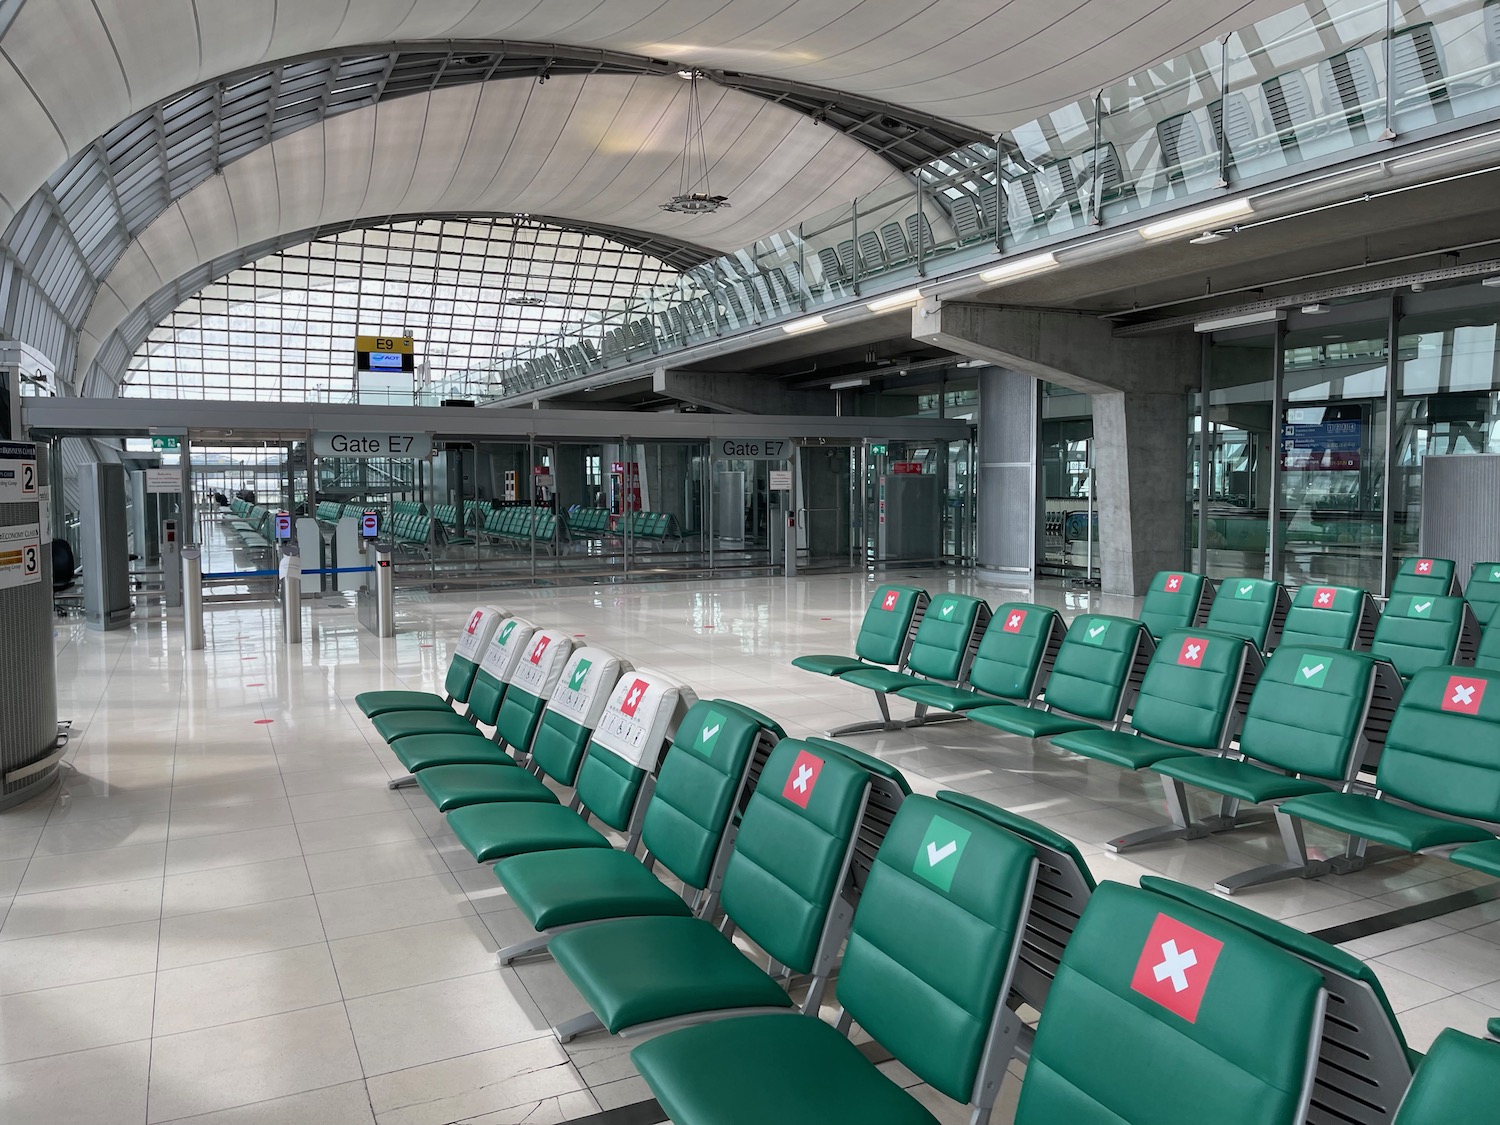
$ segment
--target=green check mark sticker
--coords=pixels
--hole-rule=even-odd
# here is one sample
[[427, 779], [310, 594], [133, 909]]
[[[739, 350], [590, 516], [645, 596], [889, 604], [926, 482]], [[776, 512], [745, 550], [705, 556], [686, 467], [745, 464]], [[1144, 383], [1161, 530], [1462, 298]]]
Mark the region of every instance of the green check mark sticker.
[[694, 743], [694, 749], [707, 756], [712, 756], [716, 742], [724, 722], [724, 715], [716, 710], [710, 710], [705, 716]]
[[499, 633], [498, 640], [502, 645], [507, 642], [515, 627], [515, 620], [513, 619], [506, 622]]
[[1322, 688], [1328, 672], [1328, 666], [1326, 658], [1310, 655], [1304, 655], [1300, 662], [1296, 681], [1297, 685], [1314, 688]]
[[970, 831], [952, 823], [940, 816], [934, 815], [919, 847], [913, 865], [913, 873], [945, 892], [950, 890], [955, 873], [971, 835]]
[[573, 691], [581, 690], [586, 680], [591, 667], [591, 661], [587, 659], [580, 659], [576, 663], [568, 683], [568, 688]]
[[1093, 621], [1086, 626], [1080, 639], [1085, 643], [1096, 646], [1100, 646], [1104, 644], [1109, 628], [1110, 623], [1106, 621]]
[[1243, 583], [1236, 586], [1235, 595], [1236, 599], [1248, 599], [1252, 597], [1256, 586], [1252, 583], [1246, 584]]
[[1414, 617], [1430, 617], [1433, 604], [1433, 600], [1429, 599], [1421, 602], [1412, 601], [1410, 604], [1410, 615]]

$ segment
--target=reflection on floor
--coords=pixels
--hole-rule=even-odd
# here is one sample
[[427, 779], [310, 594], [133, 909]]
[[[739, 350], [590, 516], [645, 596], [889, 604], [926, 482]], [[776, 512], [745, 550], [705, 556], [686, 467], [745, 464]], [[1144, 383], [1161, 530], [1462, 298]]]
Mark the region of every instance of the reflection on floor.
[[[61, 1122], [368, 1123], [399, 1125], [564, 1121], [646, 1097], [623, 1044], [595, 1035], [560, 1048], [547, 1026], [582, 1010], [575, 992], [550, 961], [497, 971], [492, 951], [529, 931], [489, 872], [476, 867], [417, 789], [391, 793], [383, 783], [400, 768], [352, 703], [364, 689], [439, 687], [454, 635], [475, 595], [399, 598], [399, 636], [383, 643], [358, 627], [353, 610], [323, 603], [307, 611], [301, 647], [286, 652], [269, 608], [220, 609], [208, 615], [208, 651], [184, 659], [179, 626], [153, 617], [108, 635], [60, 624], [57, 637], [61, 715], [75, 722], [65, 783], [0, 818], [0, 1117], [9, 1125]], [[508, 592], [490, 600], [686, 679], [700, 694], [733, 697], [779, 718], [794, 736], [871, 716], [869, 694], [790, 667], [794, 654], [850, 651], [871, 586], [858, 576]], [[1155, 782], [961, 723], [849, 740], [898, 764], [918, 792], [960, 788], [1034, 818], [1078, 840], [1099, 878], [1130, 880], [1155, 871], [1201, 886], [1279, 854], [1269, 827], [1111, 856], [1101, 842], [1164, 816]], [[1500, 902], [1351, 942], [1346, 948], [1374, 964], [1417, 1049], [1448, 1024], [1477, 1033], [1500, 1008]], [[1487, 882], [1438, 859], [1406, 859], [1347, 876], [1252, 889], [1237, 900], [1308, 930], [1320, 929]], [[1022, 594], [929, 572], [911, 580], [1002, 601]], [[1040, 601], [1130, 614], [1130, 601], [1041, 590]], [[944, 1121], [967, 1120], [960, 1108], [927, 1090], [922, 1094]]]

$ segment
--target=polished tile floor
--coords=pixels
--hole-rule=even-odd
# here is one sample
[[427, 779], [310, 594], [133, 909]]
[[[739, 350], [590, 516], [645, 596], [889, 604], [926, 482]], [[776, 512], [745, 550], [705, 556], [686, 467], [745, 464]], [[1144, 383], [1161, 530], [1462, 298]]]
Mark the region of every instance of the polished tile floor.
[[[288, 652], [268, 608], [217, 609], [207, 616], [208, 650], [184, 656], [180, 624], [149, 615], [109, 635], [62, 623], [56, 633], [61, 716], [74, 722], [67, 775], [58, 787], [0, 815], [0, 1120], [7, 1125], [168, 1122], [423, 1125], [563, 1122], [647, 1096], [622, 1044], [594, 1035], [560, 1048], [547, 1029], [583, 1006], [550, 961], [497, 970], [492, 951], [529, 931], [489, 872], [475, 866], [418, 790], [388, 791], [384, 782], [400, 768], [352, 703], [365, 689], [439, 687], [455, 634], [472, 603], [487, 599], [687, 680], [701, 695], [733, 697], [778, 717], [792, 734], [814, 733], [873, 714], [868, 694], [791, 668], [797, 653], [850, 651], [871, 586], [858, 576], [541, 590], [398, 599], [399, 636], [381, 643], [359, 627], [351, 608], [325, 601], [306, 611], [303, 644]], [[1264, 828], [1111, 856], [1102, 841], [1163, 818], [1156, 783], [966, 723], [849, 739], [897, 763], [918, 791], [961, 788], [1032, 817], [1077, 839], [1099, 878], [1132, 881], [1146, 871], [1201, 885], [1276, 856], [1274, 833]], [[1500, 1006], [1500, 902], [1352, 942], [1347, 948], [1374, 964], [1416, 1048], [1450, 1024], [1478, 1033]], [[1238, 900], [1307, 930], [1333, 925], [1486, 882], [1439, 859], [1386, 862], [1353, 875], [1248, 890]], [[915, 581], [1002, 600], [1021, 593], [926, 573]], [[1041, 590], [1037, 597], [1073, 612], [1088, 606], [1087, 595]], [[967, 1120], [954, 1104], [920, 1091], [946, 1122]], [[1096, 608], [1129, 614], [1132, 604], [1094, 595]]]

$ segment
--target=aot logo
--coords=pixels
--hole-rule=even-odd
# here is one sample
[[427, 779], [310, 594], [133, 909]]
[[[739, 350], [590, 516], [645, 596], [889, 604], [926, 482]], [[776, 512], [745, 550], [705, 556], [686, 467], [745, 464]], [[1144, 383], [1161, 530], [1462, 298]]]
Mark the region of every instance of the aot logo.
[[913, 864], [913, 873], [946, 892], [950, 890], [955, 873], [971, 835], [970, 831], [935, 815], [918, 848]]
[[1167, 577], [1164, 584], [1164, 591], [1173, 593], [1180, 592], [1183, 580], [1183, 576], [1179, 574], [1172, 574]]
[[529, 661], [534, 665], [540, 665], [543, 657], [550, 644], [551, 637], [543, 636], [538, 638], [529, 655]]
[[1313, 688], [1322, 688], [1328, 672], [1328, 666], [1326, 658], [1322, 658], [1312, 654], [1307, 654], [1302, 657], [1298, 670], [1296, 681], [1297, 685]]
[[824, 764], [823, 760], [804, 750], [799, 753], [792, 767], [783, 788], [782, 795], [785, 799], [802, 808], [806, 809]]
[[1093, 620], [1088, 622], [1082, 632], [1080, 639], [1083, 643], [1095, 646], [1103, 646], [1110, 626], [1110, 622]]
[[1197, 668], [1201, 668], [1208, 645], [1207, 639], [1189, 637], [1184, 641], [1177, 660], [1179, 665]]
[[1455, 676], [1450, 678], [1446, 687], [1442, 706], [1443, 710], [1472, 715], [1478, 715], [1487, 684], [1484, 679]]
[[1247, 600], [1253, 597], [1257, 585], [1253, 582], [1246, 583], [1242, 582], [1236, 585], [1235, 592], [1235, 599]]
[[899, 592], [892, 590], [886, 593], [881, 604], [881, 608], [885, 611], [893, 611], [896, 607], [899, 601]]
[[1195, 1023], [1205, 993], [1222, 947], [1221, 942], [1164, 914], [1158, 914], [1147, 937], [1131, 983], [1131, 988], [1191, 1023]]
[[476, 631], [483, 618], [484, 614], [483, 610], [475, 610], [469, 622], [466, 630], [469, 635], [473, 635]]
[[576, 663], [569, 679], [568, 688], [573, 691], [580, 691], [583, 687], [591, 667], [591, 661], [586, 659], [579, 659]]
[[623, 714], [633, 718], [642, 699], [648, 688], [647, 682], [640, 679], [635, 679], [622, 701], [620, 709]]
[[1332, 588], [1319, 588], [1317, 591], [1313, 600], [1314, 606], [1321, 609], [1329, 609], [1333, 608], [1336, 598], [1336, 591]]
[[1433, 568], [1433, 559], [1418, 559], [1415, 564], [1414, 570], [1417, 575], [1430, 575]]
[[1026, 617], [1026, 611], [1020, 610], [1013, 610], [1008, 613], [1003, 627], [1003, 631], [1014, 634], [1020, 633]]

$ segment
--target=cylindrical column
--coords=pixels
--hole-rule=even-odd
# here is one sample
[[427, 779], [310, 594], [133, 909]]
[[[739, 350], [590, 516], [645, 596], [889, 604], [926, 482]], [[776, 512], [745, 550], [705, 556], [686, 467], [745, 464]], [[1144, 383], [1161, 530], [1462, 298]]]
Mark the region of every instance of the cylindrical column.
[[280, 580], [285, 643], [290, 645], [301, 644], [301, 616], [300, 611], [301, 589], [301, 556], [288, 550], [282, 557], [280, 567]]
[[391, 552], [393, 548], [388, 544], [376, 544], [374, 548], [375, 555], [374, 574], [374, 586], [376, 601], [376, 609], [377, 635], [383, 638], [395, 636], [393, 573]]
[[181, 551], [182, 583], [182, 600], [184, 623], [185, 646], [188, 651], [201, 651], [204, 647], [204, 629], [202, 599], [201, 548], [197, 546], [185, 546]]

